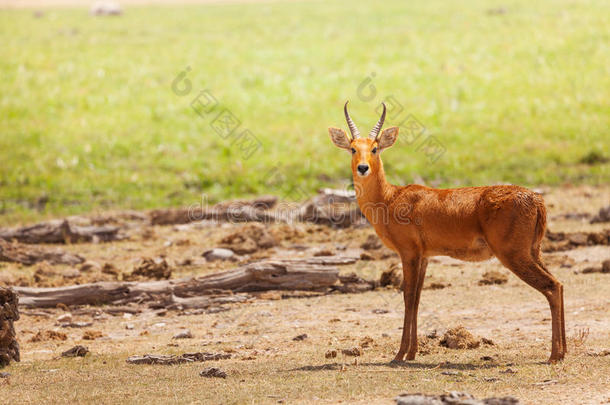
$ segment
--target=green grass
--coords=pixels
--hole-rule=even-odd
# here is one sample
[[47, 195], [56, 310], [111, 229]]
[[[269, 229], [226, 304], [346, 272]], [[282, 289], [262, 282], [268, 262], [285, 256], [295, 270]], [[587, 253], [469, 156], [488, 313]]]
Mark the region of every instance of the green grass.
[[[502, 1], [506, 13], [489, 14], [490, 2], [483, 0], [449, 3], [438, 0], [371, 2], [343, 1], [141, 7], [128, 7], [122, 17], [94, 18], [84, 9], [48, 9], [42, 18], [35, 18], [30, 10], [0, 10], [0, 209], [4, 223], [102, 208], [144, 208], [197, 203], [205, 193], [210, 201], [264, 193], [295, 196], [295, 187], [310, 193], [320, 186], [335, 186], [350, 182], [349, 156], [330, 144], [326, 127], [345, 126], [341, 109], [346, 98], [351, 100], [351, 111], [362, 132], [367, 132], [377, 119], [376, 106], [391, 94], [426, 127], [426, 132], [414, 145], [404, 142], [383, 154], [386, 170], [394, 182], [409, 183], [418, 175], [431, 184], [446, 186], [510, 182], [524, 184], [609, 183], [610, 103], [610, 3], [603, 1]], [[239, 146], [213, 132], [209, 118], [227, 108], [261, 141], [261, 148], [245, 160]], [[208, 88], [220, 104], [205, 120], [189, 106], [195, 95]], [[427, 136], [434, 136], [447, 151], [434, 163], [417, 146]], [[180, 97], [171, 90], [172, 80], [189, 65], [192, 93]], [[358, 86], [373, 72], [377, 96], [369, 102], [358, 97]], [[268, 178], [274, 166], [279, 176]]]

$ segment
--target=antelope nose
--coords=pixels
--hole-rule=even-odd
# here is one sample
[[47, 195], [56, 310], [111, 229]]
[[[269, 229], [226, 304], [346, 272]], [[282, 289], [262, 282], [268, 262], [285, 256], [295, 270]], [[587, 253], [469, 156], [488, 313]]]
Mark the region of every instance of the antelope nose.
[[369, 167], [369, 166], [365, 164], [361, 164], [357, 166], [358, 171], [360, 174], [364, 174], [368, 171]]

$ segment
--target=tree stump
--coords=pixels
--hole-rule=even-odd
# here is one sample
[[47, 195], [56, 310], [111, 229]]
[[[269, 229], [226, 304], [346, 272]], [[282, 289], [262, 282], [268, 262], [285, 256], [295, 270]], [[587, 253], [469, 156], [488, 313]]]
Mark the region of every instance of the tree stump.
[[14, 326], [14, 322], [19, 319], [18, 306], [18, 295], [11, 289], [0, 286], [0, 368], [9, 364], [11, 360], [20, 362], [19, 346], [16, 337]]

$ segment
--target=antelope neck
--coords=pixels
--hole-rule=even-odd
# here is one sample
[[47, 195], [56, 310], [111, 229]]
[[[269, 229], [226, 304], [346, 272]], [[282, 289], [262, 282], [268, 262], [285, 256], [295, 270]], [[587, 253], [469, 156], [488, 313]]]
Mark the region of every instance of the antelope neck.
[[380, 160], [379, 168], [376, 173], [372, 173], [363, 179], [355, 174], [353, 176], [358, 204], [361, 208], [375, 204], [383, 203], [389, 205], [393, 199], [396, 193], [395, 186], [387, 182], [383, 166]]

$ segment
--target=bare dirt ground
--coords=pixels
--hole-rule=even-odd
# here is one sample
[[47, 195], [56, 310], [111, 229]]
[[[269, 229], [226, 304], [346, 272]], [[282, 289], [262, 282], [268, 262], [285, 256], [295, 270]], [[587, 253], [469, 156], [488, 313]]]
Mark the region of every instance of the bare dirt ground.
[[[565, 284], [566, 326], [569, 352], [564, 362], [553, 365], [545, 364], [550, 352], [550, 311], [544, 297], [515, 277], [496, 260], [479, 263], [466, 263], [443, 257], [431, 259], [420, 305], [419, 332], [424, 342], [415, 361], [397, 365], [389, 364], [399, 346], [403, 313], [402, 295], [391, 287], [360, 293], [323, 293], [265, 292], [241, 304], [228, 304], [219, 312], [153, 309], [144, 304], [116, 312], [107, 307], [22, 309], [22, 318], [16, 324], [23, 360], [4, 369], [11, 377], [0, 379], [1, 398], [10, 398], [10, 403], [115, 402], [240, 403], [389, 403], [402, 392], [441, 393], [454, 390], [468, 392], [479, 398], [510, 395], [528, 404], [551, 403], [590, 404], [610, 403], [610, 295], [610, 273], [582, 273], [610, 258], [609, 246], [595, 245], [542, 255], [553, 273]], [[234, 261], [205, 261], [202, 252], [219, 246], [224, 237], [249, 225], [206, 222], [167, 226], [132, 226], [127, 241], [68, 245], [61, 248], [86, 258], [88, 267], [42, 264], [27, 266], [0, 262], [0, 285], [56, 286], [125, 279], [143, 257], [165, 258], [172, 271], [172, 278], [213, 273], [266, 257], [307, 257], [323, 251], [366, 254], [354, 264], [340, 267], [342, 274], [353, 272], [366, 279], [376, 279], [398, 259], [381, 249], [364, 250], [360, 247], [374, 231], [369, 227], [338, 229], [307, 223], [265, 225], [279, 244], [269, 248], [256, 249]], [[545, 197], [552, 232], [600, 231], [609, 228], [609, 223], [589, 224], [589, 218], [610, 202], [610, 188], [576, 187], [547, 190]], [[139, 365], [126, 363], [128, 356], [150, 354], [169, 355], [197, 352], [228, 354], [231, 358], [174, 365]], [[475, 348], [451, 349], [438, 344], [445, 330], [461, 325], [476, 337], [492, 340]], [[61, 353], [76, 345], [86, 346], [90, 352], [86, 357], [62, 358]], [[227, 374], [226, 378], [209, 378], [198, 375], [206, 367], [218, 367]], [[83, 327], [60, 327], [70, 315], [72, 323], [84, 322]], [[175, 334], [189, 329], [193, 338], [172, 339]], [[359, 356], [344, 354], [354, 349], [358, 348]]]

